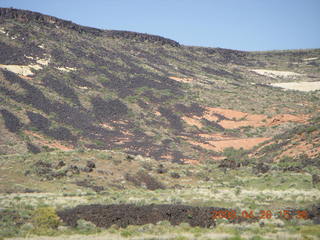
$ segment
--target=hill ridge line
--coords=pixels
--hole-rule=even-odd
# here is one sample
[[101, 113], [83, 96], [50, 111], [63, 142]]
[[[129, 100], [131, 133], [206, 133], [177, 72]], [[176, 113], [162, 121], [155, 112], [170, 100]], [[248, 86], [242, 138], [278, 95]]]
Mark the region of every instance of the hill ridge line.
[[84, 26], [75, 23], [71, 21], [62, 19], [52, 16], [28, 10], [17, 9], [13, 8], [0, 8], [0, 20], [2, 21], [6, 19], [14, 19], [23, 22], [37, 21], [37, 22], [48, 25], [55, 25], [77, 31], [77, 32], [81, 33], [85, 32], [97, 36], [102, 36], [114, 38], [121, 38], [144, 42], [146, 41], [154, 43], [159, 43], [163, 45], [169, 45], [175, 47], [180, 47], [180, 44], [178, 42], [161, 36], [149, 34], [130, 31], [112, 30], [104, 30], [92, 27]]

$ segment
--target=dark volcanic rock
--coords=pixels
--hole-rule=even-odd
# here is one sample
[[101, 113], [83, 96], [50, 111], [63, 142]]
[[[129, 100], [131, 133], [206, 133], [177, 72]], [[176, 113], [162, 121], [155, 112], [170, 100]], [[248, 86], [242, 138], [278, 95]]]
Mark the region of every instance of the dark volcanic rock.
[[31, 143], [27, 143], [27, 149], [32, 153], [36, 154], [41, 152], [41, 149], [40, 148], [36, 146]]
[[82, 205], [75, 208], [61, 211], [58, 212], [59, 217], [68, 225], [75, 227], [77, 223], [77, 220], [82, 219], [89, 221], [100, 227], [108, 228], [114, 224], [120, 227], [126, 227], [129, 225], [142, 225], [150, 223], [155, 224], [160, 221], [168, 220], [173, 225], [177, 225], [183, 222], [186, 222], [193, 226], [207, 227], [206, 228], [215, 226], [215, 222], [212, 218], [212, 211], [221, 209], [210, 207], [195, 207], [183, 205], [154, 205], [138, 206], [130, 204], [124, 205]]
[[148, 189], [151, 190], [161, 189], [165, 189], [165, 186], [150, 175], [149, 174], [142, 171], [140, 172], [139, 172], [134, 175], [128, 174], [128, 172], [125, 176], [125, 179], [128, 181], [133, 183], [134, 185], [139, 187], [144, 186]]
[[128, 111], [128, 110], [127, 106], [117, 99], [113, 100], [106, 101], [100, 98], [97, 97], [92, 99], [92, 103], [94, 112], [97, 118], [101, 120], [101, 121], [108, 120], [108, 119], [115, 120], [120, 118], [125, 115]]
[[179, 116], [172, 112], [174, 111], [171, 110], [163, 107], [159, 107], [159, 111], [161, 114], [163, 116], [168, 120], [172, 128], [176, 129], [177, 130], [181, 130], [183, 129], [183, 125], [181, 120]]
[[96, 166], [94, 162], [89, 160], [88, 162], [87, 160], [87, 167], [91, 169], [96, 168]]
[[169, 45], [175, 47], [179, 47], [180, 45], [179, 43], [173, 40], [169, 39], [159, 36], [134, 32], [126, 31], [116, 31], [114, 30], [110, 31], [102, 30], [95, 28], [83, 26], [74, 23], [70, 21], [63, 20], [58, 18], [36, 12], [26, 10], [22, 10], [11, 8], [0, 8], [0, 20], [10, 19], [14, 19], [21, 22], [37, 22], [49, 26], [58, 26], [70, 29], [76, 31], [80, 33], [86, 33], [91, 34], [97, 36], [102, 36], [114, 38], [121, 38], [128, 39], [140, 42], [148, 42], [164, 44]]
[[319, 182], [320, 184], [320, 175], [316, 174], [313, 174], [312, 177], [312, 182], [315, 187]]
[[22, 124], [18, 118], [13, 114], [7, 110], [5, 109], [1, 109], [0, 112], [1, 113], [5, 123], [6, 128], [10, 131], [13, 132], [17, 132], [22, 126]]
[[256, 174], [261, 173], [265, 173], [269, 171], [270, 170], [270, 166], [264, 163], [258, 163], [253, 169], [253, 173]]
[[35, 127], [40, 130], [47, 130], [50, 126], [50, 120], [46, 118], [40, 114], [28, 111], [27, 110], [27, 115], [30, 121], [31, 121], [31, 125]]

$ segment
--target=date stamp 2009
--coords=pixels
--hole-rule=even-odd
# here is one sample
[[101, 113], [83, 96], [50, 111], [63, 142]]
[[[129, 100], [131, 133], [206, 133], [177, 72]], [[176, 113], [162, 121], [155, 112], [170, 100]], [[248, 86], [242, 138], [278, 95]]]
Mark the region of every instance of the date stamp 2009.
[[248, 211], [245, 210], [241, 211], [241, 214], [236, 214], [238, 213], [234, 210], [216, 210], [211, 212], [212, 216], [211, 218], [214, 219], [221, 219], [223, 218], [232, 220], [235, 219], [243, 218], [252, 219], [270, 219], [275, 216], [289, 220], [294, 218], [299, 219], [309, 219], [309, 216], [308, 211], [304, 210], [279, 210], [275, 211], [267, 210], [261, 210], [257, 213], [252, 210]]

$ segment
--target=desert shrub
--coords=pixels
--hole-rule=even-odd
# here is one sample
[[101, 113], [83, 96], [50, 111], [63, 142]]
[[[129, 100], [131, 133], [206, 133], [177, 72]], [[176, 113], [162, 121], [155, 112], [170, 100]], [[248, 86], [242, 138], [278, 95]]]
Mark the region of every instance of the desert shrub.
[[129, 230], [125, 229], [121, 231], [121, 236], [126, 237], [131, 237], [133, 234], [133, 232]]
[[8, 210], [0, 209], [0, 240], [2, 236], [3, 237], [12, 237], [16, 236], [19, 232], [19, 230], [18, 226], [20, 226], [24, 223], [25, 223], [27, 219], [27, 215], [26, 217], [22, 216], [21, 215], [19, 212], [12, 210]]
[[225, 148], [223, 152], [223, 155], [227, 157], [228, 159], [233, 160], [238, 160], [247, 152], [241, 148], [240, 150], [239, 148], [239, 150], [232, 147], [227, 147], [229, 148]]
[[189, 238], [185, 236], [178, 236], [174, 238], [172, 239], [174, 240], [188, 240]]
[[54, 229], [58, 227], [60, 223], [60, 219], [56, 213], [55, 209], [52, 207], [42, 207], [35, 210], [31, 219], [32, 222], [36, 230], [47, 229]]
[[92, 231], [96, 229], [96, 225], [93, 223], [89, 221], [87, 221], [83, 219], [79, 219], [77, 222], [77, 229], [83, 231], [87, 232]]
[[34, 228], [34, 227], [32, 223], [27, 223], [23, 224], [20, 228], [20, 230], [23, 232], [29, 232], [35, 229]]
[[242, 239], [240, 235], [236, 235], [228, 239], [231, 240], [243, 240], [243, 237]]
[[307, 134], [308, 133], [312, 133], [312, 132], [317, 130], [319, 127], [320, 126], [314, 125], [309, 127], [306, 129]]

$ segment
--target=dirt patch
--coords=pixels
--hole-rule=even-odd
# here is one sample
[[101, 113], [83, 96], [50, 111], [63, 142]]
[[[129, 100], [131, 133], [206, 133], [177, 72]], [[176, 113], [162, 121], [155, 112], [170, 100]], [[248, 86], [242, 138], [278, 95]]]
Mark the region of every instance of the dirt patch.
[[320, 144], [320, 132], [318, 131], [314, 131], [310, 137], [312, 136], [312, 143], [309, 143], [305, 140], [309, 137], [308, 136], [304, 134], [303, 135], [299, 135], [292, 139], [291, 140], [291, 144], [287, 146], [287, 148], [276, 158], [279, 160], [283, 157], [287, 156], [290, 157], [295, 157], [304, 154], [310, 158], [314, 158], [318, 156], [320, 153], [320, 147], [315, 147]]
[[[223, 120], [218, 123], [224, 128], [229, 129], [234, 129], [247, 126], [255, 127], [270, 126], [279, 125], [288, 122], [294, 122], [303, 123], [307, 122], [309, 116], [305, 115], [301, 115], [297, 116], [289, 114], [285, 114], [277, 115], [269, 119], [266, 115], [256, 114], [248, 114], [244, 113], [237, 116], [235, 120]], [[243, 116], [241, 119], [243, 120], [239, 120], [239, 116]]]
[[220, 108], [216, 108], [206, 107], [206, 109], [207, 113], [212, 115], [215, 114], [219, 114], [225, 117], [225, 118], [239, 120], [248, 116], [248, 113], [246, 113], [234, 110]]
[[236, 149], [238, 149], [242, 148], [246, 150], [250, 149], [259, 144], [270, 139], [271, 138], [248, 138], [230, 139], [226, 138], [225, 140], [221, 140], [207, 141], [204, 143], [192, 141], [187, 141], [193, 145], [199, 146], [205, 149], [214, 151], [218, 152], [222, 152], [225, 148], [232, 147]]
[[17, 65], [6, 65], [0, 64], [0, 68], [5, 69], [12, 72], [17, 74], [19, 75], [26, 76], [30, 76], [34, 74], [32, 70], [38, 70], [42, 68], [38, 65], [31, 65], [27, 66]]
[[82, 219], [92, 222], [97, 226], [107, 228], [114, 224], [120, 227], [125, 227], [129, 225], [142, 225], [151, 223], [156, 224], [157, 222], [167, 220], [173, 225], [177, 225], [183, 222], [187, 222], [192, 226], [208, 227], [215, 226], [215, 223], [210, 212], [221, 209], [210, 207], [197, 207], [182, 205], [154, 205], [138, 206], [130, 204], [125, 204], [123, 205], [82, 205], [72, 209], [65, 210], [58, 212], [59, 217], [66, 223], [71, 226], [75, 227], [77, 220]]
[[200, 130], [203, 126], [203, 125], [197, 117], [189, 117], [183, 116], [182, 119], [183, 120], [189, 125], [198, 127]]
[[280, 124], [287, 122], [291, 122], [306, 123], [309, 118], [309, 116], [307, 115], [301, 115], [297, 116], [289, 114], [280, 114], [282, 115], [278, 115], [272, 118], [268, 121], [267, 120], [266, 126], [272, 126]]
[[212, 142], [212, 146], [213, 144], [214, 146], [215, 151], [223, 151], [223, 149], [230, 147], [232, 147], [236, 149], [240, 149], [241, 148], [246, 149], [244, 150], [250, 149], [259, 144], [270, 139], [271, 138], [246, 138], [244, 139], [233, 139], [216, 141]]
[[216, 108], [206, 107], [203, 116], [183, 116], [182, 118], [188, 125], [192, 125], [202, 128], [203, 124], [200, 120], [211, 122], [219, 125], [221, 129], [234, 129], [247, 126], [257, 127], [278, 125], [287, 122], [294, 122], [305, 123], [309, 119], [309, 115], [301, 115], [283, 114], [277, 115], [269, 119], [268, 116], [261, 114], [251, 114], [234, 110], [220, 108]]
[[34, 141], [39, 145], [44, 146], [48, 146], [52, 148], [56, 148], [63, 151], [69, 151], [73, 150], [73, 148], [69, 146], [62, 145], [60, 142], [56, 141], [50, 141], [50, 142], [44, 139], [44, 137], [39, 134], [33, 132], [28, 130], [25, 130], [24, 133], [30, 136], [32, 136], [36, 138], [38, 140]]
[[188, 83], [192, 82], [195, 80], [192, 78], [182, 78], [171, 76], [172, 77], [168, 77], [171, 79], [179, 82]]
[[199, 136], [208, 140], [224, 140], [228, 137], [226, 135], [218, 133], [211, 134], [207, 134], [203, 133], [205, 134], [199, 134]]
[[282, 71], [273, 70], [259, 69], [253, 69], [252, 71], [260, 75], [261, 75], [273, 78], [280, 78], [278, 77], [285, 78], [291, 78], [301, 76], [304, 74], [294, 73], [296, 72]]
[[[214, 128], [218, 131], [222, 131], [225, 129], [235, 129], [248, 126], [255, 127], [268, 127], [285, 123], [290, 122], [306, 123], [311, 116], [305, 115], [279, 114], [269, 119], [267, 115], [259, 114], [251, 114], [234, 110], [218, 108], [204, 107], [205, 110], [202, 116], [183, 116], [182, 119], [190, 126], [194, 125], [200, 129], [204, 127], [205, 124]], [[191, 144], [202, 148], [208, 150], [219, 152], [223, 151], [223, 149], [230, 147], [237, 149], [243, 148], [244, 149], [250, 149], [259, 144], [270, 139], [271, 138], [245, 138], [230, 136], [220, 133], [209, 134], [205, 133], [200, 133], [197, 140], [188, 137], [183, 138]]]
[[197, 160], [191, 159], [183, 159], [183, 162], [189, 164], [197, 165], [201, 163]]
[[307, 92], [311, 91], [315, 91], [320, 89], [320, 81], [316, 81], [318, 82], [296, 82], [278, 83], [271, 83], [270, 85], [274, 87], [278, 87], [282, 88], [286, 90], [294, 90]]
[[215, 147], [213, 144], [207, 143], [198, 142], [190, 140], [187, 140], [190, 144], [201, 147], [201, 148], [209, 150], [215, 151], [216, 148]]

